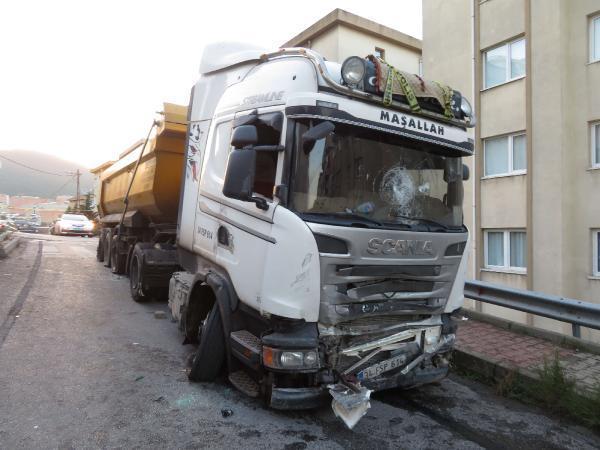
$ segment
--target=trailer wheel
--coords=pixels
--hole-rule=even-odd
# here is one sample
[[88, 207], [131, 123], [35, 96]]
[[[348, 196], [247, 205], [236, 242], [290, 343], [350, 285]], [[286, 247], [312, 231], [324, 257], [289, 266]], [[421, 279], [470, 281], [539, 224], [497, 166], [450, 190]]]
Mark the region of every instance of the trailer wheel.
[[102, 262], [104, 261], [104, 241], [105, 235], [104, 230], [102, 230], [99, 237], [96, 254], [97, 261]]
[[199, 328], [198, 339], [199, 337], [199, 345], [196, 353], [193, 359], [191, 369], [188, 374], [188, 378], [192, 381], [213, 381], [218, 375], [223, 365], [225, 357], [225, 344], [223, 334], [223, 327], [219, 307], [216, 301], [211, 310], [201, 326]]
[[104, 252], [103, 250], [104, 259], [103, 259], [105, 268], [106, 267], [110, 267], [111, 263], [111, 253], [112, 233], [112, 229], [109, 228], [105, 233], [104, 238]]
[[149, 294], [143, 286], [143, 271], [144, 267], [143, 260], [143, 252], [137, 244], [133, 250], [130, 262], [129, 271], [130, 291], [132, 299], [136, 302], [141, 303], [150, 300]]
[[125, 261], [126, 257], [119, 251], [120, 242], [118, 236], [113, 236], [112, 239], [111, 251], [110, 260], [110, 265], [112, 273], [117, 274], [123, 274], [125, 271]]

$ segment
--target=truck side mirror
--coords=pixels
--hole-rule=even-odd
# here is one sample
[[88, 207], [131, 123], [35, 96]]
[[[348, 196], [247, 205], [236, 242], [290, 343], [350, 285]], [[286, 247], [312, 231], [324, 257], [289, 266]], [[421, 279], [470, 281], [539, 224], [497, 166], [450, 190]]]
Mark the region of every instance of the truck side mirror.
[[317, 141], [328, 136], [332, 132], [335, 130], [335, 126], [332, 122], [328, 121], [324, 121], [312, 127], [302, 134], [302, 142], [303, 149], [305, 154], [309, 154], [312, 150], [316, 142]]
[[258, 136], [257, 129], [255, 125], [242, 125], [235, 128], [232, 135], [231, 144], [234, 148], [239, 149], [243, 148], [243, 147], [255, 145], [258, 141]]
[[268, 210], [268, 204], [264, 198], [253, 196], [253, 191], [256, 161], [256, 151], [250, 147], [243, 149], [236, 149], [231, 152], [229, 156], [222, 192], [226, 197], [248, 202], [254, 202], [259, 209]]
[[462, 177], [463, 181], [467, 181], [469, 179], [470, 175], [470, 171], [468, 166], [464, 164], [462, 166]]

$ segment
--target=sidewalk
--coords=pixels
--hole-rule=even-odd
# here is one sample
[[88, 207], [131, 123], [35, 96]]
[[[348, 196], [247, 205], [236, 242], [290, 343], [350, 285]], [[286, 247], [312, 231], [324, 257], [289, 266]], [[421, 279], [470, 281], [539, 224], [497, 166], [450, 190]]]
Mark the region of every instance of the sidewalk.
[[560, 363], [566, 375], [575, 381], [578, 388], [583, 392], [592, 390], [600, 381], [600, 355], [558, 346], [554, 343], [547, 340], [510, 331], [488, 323], [470, 319], [460, 325], [457, 334], [456, 350], [455, 359], [458, 364], [488, 377], [499, 379], [514, 371], [534, 380], [539, 379], [538, 370], [543, 367], [545, 360], [552, 361], [556, 352], [558, 352]]

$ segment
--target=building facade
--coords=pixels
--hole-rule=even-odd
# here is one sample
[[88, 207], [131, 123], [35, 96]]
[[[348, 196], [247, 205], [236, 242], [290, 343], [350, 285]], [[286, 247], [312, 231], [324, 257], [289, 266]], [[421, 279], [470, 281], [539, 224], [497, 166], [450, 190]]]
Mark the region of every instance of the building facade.
[[283, 47], [302, 47], [314, 49], [328, 60], [340, 62], [350, 56], [365, 56], [373, 54], [383, 57], [400, 70], [418, 74], [421, 72], [421, 41], [409, 35], [340, 9], [336, 9], [281, 46]]
[[[473, 233], [469, 274], [471, 278], [600, 303], [600, 0], [423, 0], [423, 76], [449, 84], [471, 99], [479, 120], [474, 132], [477, 154], [471, 162], [471, 179], [465, 191], [465, 222]], [[481, 312], [561, 333], [571, 334], [571, 325], [490, 305], [470, 304]], [[600, 342], [600, 333], [583, 328], [582, 338]]]

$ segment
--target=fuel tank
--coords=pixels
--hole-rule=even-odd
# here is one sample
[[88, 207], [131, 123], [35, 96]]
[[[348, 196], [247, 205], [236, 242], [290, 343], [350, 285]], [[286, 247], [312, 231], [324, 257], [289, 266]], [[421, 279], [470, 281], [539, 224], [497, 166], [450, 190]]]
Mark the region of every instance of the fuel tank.
[[[153, 223], [176, 223], [177, 218], [187, 127], [187, 106], [165, 103], [155, 130], [144, 149], [129, 195], [128, 212], [138, 211]], [[99, 212], [103, 221], [118, 221], [117, 216], [121, 215], [125, 207], [124, 199], [132, 179], [136, 163], [144, 145], [144, 140], [140, 140], [123, 152], [117, 161], [102, 171], [99, 181]]]

